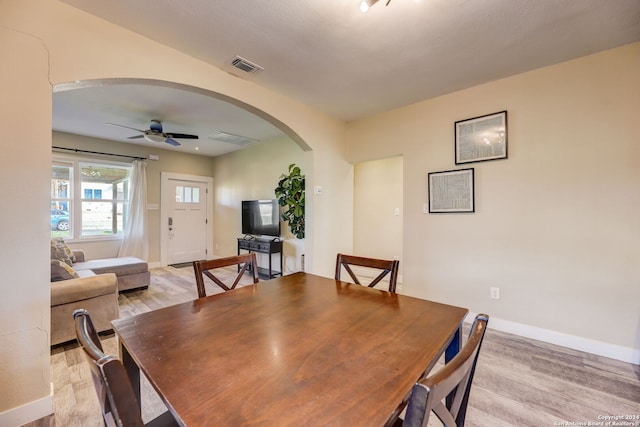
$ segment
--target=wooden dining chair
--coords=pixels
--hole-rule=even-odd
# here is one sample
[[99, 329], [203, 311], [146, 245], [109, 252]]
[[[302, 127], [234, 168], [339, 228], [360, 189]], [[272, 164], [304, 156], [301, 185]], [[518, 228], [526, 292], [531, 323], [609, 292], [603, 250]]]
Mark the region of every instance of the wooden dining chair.
[[[255, 253], [251, 252], [246, 254], [217, 259], [196, 261], [193, 262], [197, 288], [199, 298], [206, 297], [206, 293], [204, 281], [204, 275], [210, 279], [225, 291], [235, 289], [246, 271], [251, 273], [254, 284], [259, 283], [257, 262]], [[218, 276], [214, 275], [211, 271], [220, 268], [232, 266], [237, 264], [238, 268], [237, 274], [231, 286], [224, 283]]]
[[77, 339], [83, 350], [89, 364], [94, 384], [101, 407], [105, 426], [132, 427], [146, 426], [150, 427], [173, 426], [178, 425], [171, 413], [167, 411], [145, 424], [142, 420], [139, 403], [136, 397], [125, 368], [120, 360], [103, 352], [103, 348], [88, 311], [83, 309], [78, 309], [73, 314], [75, 324]]
[[342, 267], [347, 271], [351, 278], [356, 284], [363, 285], [350, 267], [353, 266], [367, 267], [372, 269], [383, 270], [366, 286], [373, 287], [377, 285], [383, 278], [389, 274], [389, 286], [388, 290], [395, 293], [396, 289], [399, 264], [399, 260], [386, 260], [347, 255], [338, 253], [336, 262], [335, 279], [340, 281], [341, 275]]
[[464, 426], [469, 395], [477, 361], [489, 318], [485, 313], [476, 316], [466, 343], [458, 354], [434, 374], [421, 379], [413, 386], [404, 419], [399, 419], [393, 426], [414, 427], [423, 427], [427, 425], [432, 411], [446, 427], [451, 427], [455, 426], [460, 427]]

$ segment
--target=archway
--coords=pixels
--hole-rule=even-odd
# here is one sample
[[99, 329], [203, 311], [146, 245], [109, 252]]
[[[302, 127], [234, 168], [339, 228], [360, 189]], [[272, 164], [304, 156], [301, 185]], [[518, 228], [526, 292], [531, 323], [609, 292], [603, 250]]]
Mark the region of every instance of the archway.
[[111, 86], [124, 85], [143, 85], [170, 88], [202, 95], [216, 99], [232, 105], [239, 108], [264, 120], [280, 130], [297, 144], [298, 144], [303, 151], [307, 151], [311, 150], [310, 146], [290, 127], [276, 118], [262, 110], [251, 105], [231, 97], [209, 90], [194, 86], [178, 83], [153, 79], [131, 78], [106, 78], [104, 79], [98, 79], [86, 80], [55, 84], [53, 87], [53, 95], [55, 100], [55, 94], [71, 90], [89, 88], [107, 88]]
[[[57, 104], [55, 97], [75, 91], [90, 91], [94, 89], [98, 93], [94, 103], [85, 102], [77, 112], [76, 120], [93, 121], [91, 125], [101, 130], [96, 137], [102, 139], [102, 145], [100, 140], [96, 140], [97, 146], [106, 146], [104, 140], [111, 141], [111, 138], [104, 136], [101, 132], [112, 130], [110, 126], [105, 126], [106, 118], [100, 118], [99, 122], [92, 116], [85, 117], [86, 112], [82, 110], [96, 108], [107, 114], [109, 110], [118, 108], [126, 110], [128, 115], [123, 116], [127, 119], [132, 119], [129, 115], [140, 118], [144, 116], [146, 120], [155, 116], [152, 115], [162, 110], [155, 109], [140, 111], [135, 110], [142, 110], [148, 105], [142, 102], [133, 106], [128, 103], [129, 97], [125, 96], [121, 99], [105, 96], [103, 92], [112, 92], [121, 95], [123, 87], [131, 91], [142, 85], [147, 86], [152, 89], [147, 93], [153, 97], [160, 96], [158, 88], [171, 89], [170, 94], [175, 95], [175, 91], [183, 91], [199, 95], [199, 97], [206, 97], [215, 98], [220, 103], [229, 103], [236, 110], [242, 109], [248, 115], [259, 117], [259, 121], [267, 121], [275, 128], [279, 129], [280, 133], [291, 142], [287, 151], [300, 149], [300, 152], [306, 152], [305, 157], [311, 159], [312, 153], [308, 145], [288, 126], [261, 110], [244, 103], [208, 90], [178, 83], [149, 79], [121, 78], [79, 81], [59, 84], [54, 87], [54, 127]], [[162, 243], [166, 243], [166, 237], [162, 232], [162, 225], [166, 223], [160, 201], [160, 189], [154, 188], [154, 192], [149, 199], [149, 203], [160, 208], [155, 207], [148, 211], [150, 230], [149, 228], [150, 265], [165, 265], [165, 251]], [[233, 240], [229, 235], [228, 228], [233, 229], [235, 219], [229, 209], [240, 201], [229, 202], [228, 197], [223, 202], [221, 194], [216, 194], [219, 198], [214, 208], [216, 212], [216, 218], [223, 218], [230, 222], [226, 223], [224, 227], [215, 227], [219, 230], [215, 233], [222, 239], [219, 246], [217, 241], [208, 243], [208, 253], [215, 255], [230, 255], [228, 241]], [[287, 229], [283, 227], [283, 235], [289, 241], [284, 245], [289, 248], [287, 256], [289, 262], [284, 262], [288, 272], [296, 271], [301, 268], [301, 255], [307, 252], [305, 248], [309, 241], [294, 241], [293, 236], [288, 235]], [[116, 256], [110, 252], [114, 251], [118, 242], [84, 242], [83, 245], [93, 246], [93, 251], [105, 257]], [[245, 187], [250, 187], [253, 193], [245, 193], [243, 197], [250, 198], [274, 197], [272, 193], [265, 193], [266, 189], [257, 190], [258, 185], [244, 182]], [[189, 107], [182, 105], [178, 99], [171, 99], [170, 115], [180, 115], [180, 109], [184, 108], [187, 112], [182, 117], [189, 115]], [[166, 160], [167, 154], [158, 156], [162, 159], [158, 162], [151, 162], [148, 167], [152, 168], [156, 175], [167, 170], [161, 168], [162, 160]], [[280, 164], [276, 175], [271, 170], [271, 179], [275, 188], [279, 174], [285, 172], [289, 163]], [[242, 161], [234, 161], [234, 168], [248, 167], [254, 160], [250, 156]], [[201, 170], [197, 172], [190, 170], [168, 170], [172, 172], [209, 176], [208, 170]], [[125, 138], [135, 132], [116, 128], [121, 134], [117, 136], [121, 142], [130, 142]], [[129, 149], [121, 145], [118, 150], [113, 149], [119, 145], [109, 142], [112, 151], [121, 152], [132, 154]], [[81, 137], [65, 144], [68, 146], [73, 143], [75, 147], [88, 143]], [[97, 106], [97, 102], [113, 102], [114, 107]], [[155, 145], [153, 149], [172, 148], [160, 143]], [[236, 181], [235, 196], [244, 190], [237, 188], [242, 185]], [[158, 180], [152, 177], [148, 182], [152, 188]], [[82, 135], [83, 131], [76, 132], [72, 129], [66, 131], [78, 135]], [[58, 135], [54, 133], [54, 146], [58, 145]], [[205, 143], [212, 142], [208, 140], [206, 134], [201, 136]], [[201, 152], [192, 152], [186, 154], [205, 154]], [[182, 150], [188, 141], [182, 141], [185, 145], [177, 149]], [[229, 185], [221, 178], [218, 182]], [[63, 109], [67, 109], [69, 105], [63, 104]], [[153, 100], [149, 100], [148, 104], [154, 105]], [[134, 125], [141, 128], [143, 123]], [[131, 126], [134, 122], [124, 122]], [[94, 151], [105, 152], [101, 148]], [[146, 151], [141, 157], [147, 157]], [[263, 154], [256, 157], [265, 158]], [[119, 123], [114, 117], [113, 122]], [[210, 116], [216, 115], [214, 111]], [[276, 158], [275, 162], [281, 160]], [[213, 222], [217, 224], [218, 219]], [[225, 192], [225, 196], [229, 193]]]

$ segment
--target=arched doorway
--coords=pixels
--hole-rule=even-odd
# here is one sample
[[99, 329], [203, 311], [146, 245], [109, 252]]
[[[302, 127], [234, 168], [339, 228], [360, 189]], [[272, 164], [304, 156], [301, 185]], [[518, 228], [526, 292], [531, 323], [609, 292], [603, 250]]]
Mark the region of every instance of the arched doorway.
[[[136, 142], [136, 153], [142, 153], [142, 157], [160, 150], [169, 150], [156, 162], [160, 172], [175, 172], [192, 175], [207, 176], [212, 175], [206, 165], [184, 166], [186, 156], [198, 155], [215, 158], [249, 149], [258, 150], [261, 145], [275, 141], [290, 140], [291, 144], [302, 152], [310, 150], [309, 146], [287, 126], [268, 114], [247, 104], [205, 89], [164, 81], [145, 79], [101, 79], [59, 84], [54, 87], [53, 100], [54, 147], [59, 139], [56, 132], [80, 136], [65, 144], [76, 146], [89, 143], [84, 140], [88, 138], [93, 140], [90, 145], [110, 148], [91, 150], [101, 152], [113, 152], [118, 145], [110, 141], [118, 141], [121, 152], [131, 153], [130, 144]], [[154, 189], [156, 196], [149, 196], [149, 216], [150, 260], [160, 265], [166, 264], [166, 228], [167, 218], [163, 218], [162, 200], [159, 189]], [[160, 120], [163, 125], [163, 131], [196, 134], [200, 136], [199, 140], [177, 139], [181, 144], [177, 147], [140, 138], [141, 131], [146, 129], [150, 120]], [[227, 242], [215, 243], [213, 236], [209, 236], [208, 255], [219, 253], [228, 254]], [[113, 251], [114, 243], [100, 243], [101, 249], [94, 249], [98, 254]], [[301, 242], [292, 251], [298, 256], [305, 252]], [[228, 218], [228, 206], [214, 208]], [[220, 141], [215, 138], [220, 133], [233, 139]], [[247, 194], [246, 197], [265, 197], [264, 191], [258, 194]], [[150, 186], [154, 185], [157, 178], [150, 177]], [[166, 159], [176, 157], [171, 164], [165, 163]], [[293, 261], [290, 268], [295, 269], [299, 262]], [[285, 163], [278, 174], [287, 170]], [[248, 187], [257, 187], [249, 183]]]

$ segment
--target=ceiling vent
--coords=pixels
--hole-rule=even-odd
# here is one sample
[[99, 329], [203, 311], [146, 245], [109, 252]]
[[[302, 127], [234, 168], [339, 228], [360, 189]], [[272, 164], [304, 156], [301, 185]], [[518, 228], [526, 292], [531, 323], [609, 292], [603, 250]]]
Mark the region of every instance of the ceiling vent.
[[256, 139], [242, 136], [220, 131], [222, 132], [217, 132], [212, 134], [207, 137], [212, 140], [213, 140], [232, 144], [242, 146], [248, 145], [259, 141]]
[[264, 68], [246, 59], [239, 56], [236, 56], [230, 60], [228, 64], [235, 68], [247, 73], [252, 74], [264, 70]]

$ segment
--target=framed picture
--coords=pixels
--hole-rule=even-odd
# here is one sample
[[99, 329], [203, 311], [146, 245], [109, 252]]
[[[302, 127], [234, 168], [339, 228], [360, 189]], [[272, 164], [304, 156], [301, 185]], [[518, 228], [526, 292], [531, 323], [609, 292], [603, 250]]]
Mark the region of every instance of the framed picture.
[[429, 213], [450, 213], [471, 212], [475, 212], [474, 201], [474, 168], [428, 173], [428, 189]]
[[507, 111], [500, 112], [455, 122], [455, 164], [459, 164], [491, 160], [507, 158]]

